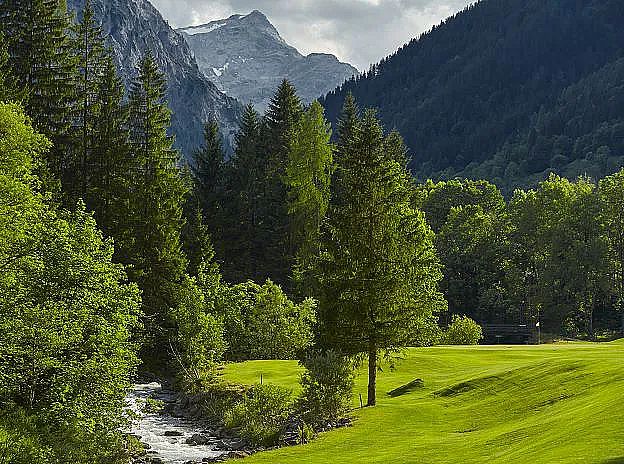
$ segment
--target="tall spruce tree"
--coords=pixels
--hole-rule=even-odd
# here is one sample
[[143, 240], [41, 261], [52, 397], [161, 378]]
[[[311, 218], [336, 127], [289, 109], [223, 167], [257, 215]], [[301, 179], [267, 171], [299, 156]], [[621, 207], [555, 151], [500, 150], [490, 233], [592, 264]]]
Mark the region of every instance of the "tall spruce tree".
[[81, 19], [74, 27], [73, 42], [73, 47], [78, 66], [78, 76], [76, 88], [76, 99], [77, 115], [75, 119], [76, 154], [74, 158], [72, 185], [65, 186], [66, 193], [85, 199], [87, 195], [93, 171], [93, 158], [97, 134], [100, 129], [97, 124], [102, 122], [99, 116], [102, 104], [99, 99], [99, 88], [105, 76], [109, 54], [104, 44], [104, 38], [102, 30], [95, 20], [90, 0], [86, 0]]
[[433, 233], [426, 223], [422, 212], [412, 209], [410, 205], [411, 179], [404, 166], [398, 162], [395, 155], [405, 148], [395, 145], [401, 140], [394, 137], [384, 137], [382, 128], [373, 111], [369, 110], [353, 127], [349, 140], [339, 140], [339, 146], [350, 147], [342, 151], [338, 163], [341, 196], [338, 204], [330, 204], [326, 229], [323, 236], [323, 253], [317, 270], [320, 304], [320, 342], [326, 348], [336, 349], [347, 354], [367, 353], [369, 380], [367, 405], [376, 405], [376, 375], [378, 367], [378, 352], [385, 350], [393, 350], [422, 339], [423, 334], [436, 322], [436, 313], [445, 308], [445, 302], [438, 289], [438, 283], [442, 277], [440, 265], [433, 246]]
[[289, 146], [289, 157], [286, 169], [285, 180], [288, 190], [288, 206], [291, 240], [295, 247], [296, 261], [295, 280], [301, 292], [310, 295], [309, 270], [314, 260], [319, 256], [320, 244], [320, 227], [328, 208], [333, 160], [333, 149], [330, 143], [331, 135], [331, 127], [324, 117], [324, 110], [316, 100], [307, 110], [292, 135]]
[[301, 120], [303, 109], [295, 88], [285, 79], [277, 90], [269, 105], [264, 121], [263, 140], [267, 156], [267, 164], [263, 199], [264, 203], [261, 233], [264, 241], [264, 258], [267, 274], [277, 282], [289, 288], [289, 278], [294, 261], [295, 248], [290, 236], [288, 209], [287, 189], [284, 181], [288, 159], [290, 141]]
[[178, 287], [187, 265], [181, 244], [181, 231], [184, 224], [183, 208], [188, 192], [177, 166], [179, 155], [172, 147], [173, 138], [167, 135], [171, 114], [166, 102], [166, 84], [164, 76], [159, 70], [152, 55], [148, 52], [139, 65], [138, 76], [131, 89], [129, 103], [130, 150], [134, 161], [131, 217], [128, 222], [129, 228], [120, 244], [122, 260], [130, 266], [129, 276], [138, 283], [143, 293], [143, 307], [145, 315], [146, 341], [147, 354], [153, 357], [163, 353], [161, 345], [169, 336], [172, 323], [168, 316], [175, 302]]
[[4, 102], [14, 100], [20, 100], [20, 93], [15, 85], [15, 81], [11, 74], [9, 66], [9, 57], [7, 48], [7, 44], [1, 32], [0, 34], [0, 102]]
[[194, 186], [194, 192], [205, 217], [210, 219], [210, 229], [213, 235], [222, 237], [221, 227], [222, 205], [225, 177], [225, 159], [217, 120], [213, 116], [204, 128], [204, 145], [193, 154], [193, 162], [191, 170]]
[[251, 104], [246, 106], [236, 138], [236, 149], [233, 157], [229, 160], [227, 172], [227, 183], [228, 213], [225, 219], [226, 233], [220, 238], [226, 249], [219, 258], [224, 261], [223, 270], [226, 279], [233, 282], [241, 282], [248, 278], [259, 282], [267, 278], [263, 270], [263, 235], [260, 231], [262, 212], [265, 176], [267, 165], [265, 152], [261, 146], [261, 122], [258, 114]]
[[77, 70], [70, 37], [71, 18], [67, 11], [66, 3], [62, 0], [5, 0], [0, 3], [0, 29], [7, 42], [12, 75], [17, 79], [17, 86], [27, 90], [26, 109], [37, 130], [48, 136], [53, 141], [53, 147], [47, 157], [48, 165], [52, 174], [65, 183], [72, 180], [72, 162], [73, 144], [72, 127], [75, 115], [74, 108]]
[[135, 162], [131, 155], [129, 148], [128, 109], [124, 102], [124, 87], [116, 71], [112, 56], [108, 55], [97, 86], [95, 99], [98, 103], [98, 111], [93, 116], [89, 150], [88, 183], [85, 201], [89, 209], [94, 211], [96, 219], [103, 231], [121, 242], [129, 239], [122, 234], [128, 231], [127, 222], [131, 217], [132, 191], [136, 173]]

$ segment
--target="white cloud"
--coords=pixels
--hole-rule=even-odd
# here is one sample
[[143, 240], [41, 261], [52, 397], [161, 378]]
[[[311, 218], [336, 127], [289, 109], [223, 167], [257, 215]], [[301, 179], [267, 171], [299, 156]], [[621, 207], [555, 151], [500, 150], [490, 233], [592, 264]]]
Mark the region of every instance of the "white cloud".
[[255, 9], [262, 11], [276, 27], [287, 42], [299, 49], [302, 53], [321, 52], [332, 53], [362, 69], [386, 56], [408, 41], [469, 4], [471, 0], [151, 0], [173, 27], [196, 25], [230, 16], [237, 13], [245, 14]]

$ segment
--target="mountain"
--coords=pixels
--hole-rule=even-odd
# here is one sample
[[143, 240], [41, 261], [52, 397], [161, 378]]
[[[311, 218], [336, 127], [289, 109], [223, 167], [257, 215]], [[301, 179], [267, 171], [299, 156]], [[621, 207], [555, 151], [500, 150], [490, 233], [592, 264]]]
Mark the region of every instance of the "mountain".
[[[214, 114], [220, 122], [222, 133], [227, 142], [231, 142], [238, 125], [238, 118], [241, 113], [241, 105], [234, 99], [225, 95], [200, 72], [192, 52], [181, 35], [172, 29], [157, 10], [146, 0], [91, 0], [91, 4], [113, 50], [117, 67], [127, 88], [136, 75], [136, 67], [146, 50], [151, 50], [161, 70], [165, 73], [167, 80], [169, 105], [172, 111], [172, 132], [176, 138], [176, 145], [187, 158], [203, 142], [202, 126]], [[68, 7], [80, 14], [84, 6], [84, 0], [69, 0]]]
[[368, 73], [332, 91], [322, 101], [331, 120], [336, 121], [347, 93], [352, 92], [362, 107], [376, 107], [387, 127], [399, 129], [411, 150], [412, 168], [418, 178], [481, 177], [494, 181], [509, 192], [518, 186], [532, 185], [552, 171], [565, 175], [591, 174], [595, 176], [604, 175], [624, 165], [624, 82], [622, 78], [624, 50], [624, 11], [621, 0], [586, 0], [572, 1], [550, 0], [482, 0], [447, 20], [383, 60]]
[[187, 41], [194, 53], [200, 68], [208, 78], [227, 94], [245, 103], [252, 102], [260, 112], [264, 110], [279, 84], [285, 78], [293, 82], [304, 102], [311, 102], [359, 72], [353, 66], [341, 62], [333, 55], [315, 53], [305, 56], [286, 43], [264, 14], [256, 10], [247, 15], [234, 15], [227, 19], [211, 22], [207, 24], [179, 29]]

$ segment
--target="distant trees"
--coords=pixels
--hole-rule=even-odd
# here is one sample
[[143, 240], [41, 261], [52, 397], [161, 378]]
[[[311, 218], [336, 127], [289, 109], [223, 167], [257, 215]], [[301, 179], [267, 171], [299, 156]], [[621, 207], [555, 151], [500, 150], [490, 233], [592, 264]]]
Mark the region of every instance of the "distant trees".
[[621, 333], [624, 334], [624, 171], [621, 171], [600, 181], [599, 188], [599, 192], [601, 203], [601, 220], [608, 240], [609, 250], [609, 258], [610, 280], [615, 299], [615, 306], [620, 313], [621, 321]]
[[[496, 2], [476, 2], [382, 60], [368, 71], [346, 82], [321, 100], [330, 122], [337, 123], [347, 94], [352, 93], [363, 106], [377, 108], [383, 123], [402, 132], [413, 159], [411, 165], [417, 180], [466, 178], [490, 180], [510, 197], [517, 188], [534, 187], [553, 172], [570, 179], [586, 174], [597, 179], [614, 172], [624, 165], [624, 119], [622, 113], [624, 66], [621, 51], [624, 33], [618, 26], [624, 19], [618, 3], [610, 1], [597, 8], [591, 1], [563, 5], [559, 0], [501, 0]], [[592, 24], [605, 24], [597, 31]]]

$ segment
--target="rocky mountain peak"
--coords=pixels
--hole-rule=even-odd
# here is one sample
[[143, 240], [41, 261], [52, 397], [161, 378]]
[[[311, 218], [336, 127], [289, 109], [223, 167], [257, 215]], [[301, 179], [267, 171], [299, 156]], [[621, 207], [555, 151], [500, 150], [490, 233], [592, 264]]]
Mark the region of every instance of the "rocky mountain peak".
[[354, 67], [346, 63], [341, 63], [335, 56], [324, 53], [313, 53], [305, 57], [281, 37], [278, 31], [262, 12], [255, 10], [245, 15], [233, 15], [226, 19], [214, 21], [206, 24], [179, 29], [193, 51], [200, 69], [221, 90], [244, 103], [252, 102], [260, 112], [266, 109], [271, 97], [281, 81], [285, 78], [289, 80], [296, 86], [302, 99], [307, 103], [321, 96], [358, 72]]
[[[222, 125], [221, 129], [227, 141], [231, 141], [236, 129], [241, 106], [236, 100], [223, 94], [199, 69], [192, 52], [183, 36], [171, 28], [158, 11], [148, 0], [91, 0], [91, 5], [113, 51], [117, 68], [125, 84], [129, 86], [136, 74], [136, 66], [148, 49], [152, 52], [160, 68], [165, 74], [167, 81], [169, 106], [172, 110], [172, 132], [176, 137], [176, 145], [187, 157], [202, 143], [203, 125], [212, 115], [216, 116]], [[68, 0], [68, 7], [80, 16], [86, 0]]]

